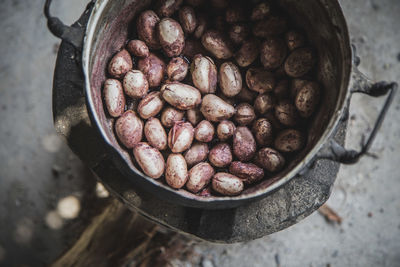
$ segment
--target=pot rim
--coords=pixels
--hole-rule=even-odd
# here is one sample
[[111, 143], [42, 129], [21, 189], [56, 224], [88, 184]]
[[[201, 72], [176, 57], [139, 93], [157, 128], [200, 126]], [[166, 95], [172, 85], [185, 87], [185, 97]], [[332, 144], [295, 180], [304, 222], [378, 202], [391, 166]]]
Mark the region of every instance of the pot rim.
[[[173, 189], [127, 166], [133, 173], [126, 173], [130, 178], [135, 179], [132, 174], [139, 176], [171, 196], [176, 199], [177, 197], [183, 200], [182, 205], [194, 207], [217, 208], [221, 207], [222, 205], [232, 207], [239, 206], [245, 202], [255, 200], [267, 196], [288, 182], [304, 169], [312, 163], [316, 155], [333, 136], [347, 107], [347, 103], [351, 96], [351, 86], [350, 82], [354, 67], [352, 62], [353, 53], [350, 43], [350, 38], [347, 23], [340, 3], [336, 0], [332, 0], [337, 7], [338, 14], [343, 22], [343, 27], [341, 29], [345, 38], [343, 40], [345, 48], [350, 58], [348, 71], [342, 70], [345, 78], [342, 82], [347, 90], [341, 101], [339, 94], [335, 109], [324, 131], [317, 142], [298, 164], [291, 169], [285, 176], [263, 189], [258, 190], [242, 195], [232, 197], [226, 196], [216, 197], [214, 196], [205, 198], [194, 195], [187, 195]], [[90, 15], [87, 25], [83, 42], [82, 65], [85, 83], [85, 91], [88, 110], [91, 119], [111, 153], [116, 155], [127, 165], [122, 152], [114, 146], [112, 142], [108, 137], [106, 132], [101, 125], [101, 120], [99, 116], [96, 112], [94, 99], [91, 93], [90, 70], [89, 71], [90, 59], [90, 54], [93, 43], [96, 26], [109, 0], [97, 0]]]

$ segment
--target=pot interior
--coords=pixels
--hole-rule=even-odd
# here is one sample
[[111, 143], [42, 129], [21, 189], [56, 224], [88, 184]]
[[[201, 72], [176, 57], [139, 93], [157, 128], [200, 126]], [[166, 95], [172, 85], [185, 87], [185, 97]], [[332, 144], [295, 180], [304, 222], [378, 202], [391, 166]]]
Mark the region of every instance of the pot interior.
[[287, 11], [296, 25], [305, 32], [318, 53], [317, 75], [318, 81], [322, 86], [322, 102], [309, 127], [307, 145], [290, 163], [283, 171], [245, 190], [239, 197], [213, 197], [203, 198], [190, 193], [185, 190], [173, 190], [161, 182], [145, 177], [133, 162], [131, 151], [127, 152], [116, 140], [113, 129], [114, 120], [106, 115], [103, 106], [102, 87], [106, 77], [107, 64], [112, 55], [121, 49], [129, 38], [135, 38], [135, 18], [137, 14], [150, 6], [151, 0], [98, 0], [89, 21], [83, 59], [89, 108], [92, 118], [106, 141], [116, 153], [116, 161], [125, 171], [127, 176], [137, 181], [153, 191], [163, 192], [172, 199], [182, 200], [182, 205], [197, 206], [196, 202], [210, 203], [221, 201], [243, 200], [264, 195], [283, 184], [293, 177], [303, 165], [312, 159], [312, 155], [325, 143], [338, 119], [345, 100], [351, 68], [351, 50], [349, 44], [347, 28], [340, 6], [336, 0], [284, 0], [276, 1], [278, 5]]

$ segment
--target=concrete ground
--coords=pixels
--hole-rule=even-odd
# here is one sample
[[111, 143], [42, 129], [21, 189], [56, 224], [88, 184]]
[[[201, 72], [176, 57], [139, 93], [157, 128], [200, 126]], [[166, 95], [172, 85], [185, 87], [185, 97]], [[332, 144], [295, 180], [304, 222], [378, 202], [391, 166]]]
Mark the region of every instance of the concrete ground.
[[[94, 180], [82, 164], [55, 133], [52, 123], [51, 102], [52, 75], [55, 63], [58, 40], [48, 33], [42, 12], [43, 0], [3, 0], [0, 9], [0, 223], [0, 266], [41, 266], [52, 261], [64, 250], [94, 212], [95, 203], [102, 203], [104, 195], [96, 193]], [[199, 244], [194, 248], [204, 255], [203, 266], [400, 266], [400, 175], [397, 169], [400, 164], [400, 124], [398, 120], [400, 105], [399, 93], [371, 150], [379, 158], [365, 157], [356, 166], [342, 166], [331, 197], [328, 203], [344, 220], [341, 225], [327, 223], [319, 213], [315, 213], [287, 230], [248, 243], [229, 245]], [[400, 81], [400, 2], [396, 0], [341, 0], [353, 41], [356, 45], [362, 61], [360, 69], [374, 80]], [[374, 120], [383, 100], [357, 96], [352, 100], [352, 112], [347, 139], [348, 147], [356, 148], [361, 134], [372, 127]], [[71, 24], [80, 14], [86, 4], [85, 0], [54, 1], [53, 12]]]

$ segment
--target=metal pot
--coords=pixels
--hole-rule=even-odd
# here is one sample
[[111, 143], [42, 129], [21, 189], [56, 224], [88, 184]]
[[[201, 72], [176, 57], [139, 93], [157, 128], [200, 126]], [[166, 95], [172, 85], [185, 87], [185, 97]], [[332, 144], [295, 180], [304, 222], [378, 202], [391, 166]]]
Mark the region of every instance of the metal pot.
[[[107, 117], [104, 112], [102, 96], [102, 84], [106, 77], [106, 67], [109, 58], [123, 47], [130, 34], [130, 30], [134, 25], [135, 16], [150, 5], [150, 0], [141, 1], [129, 0], [102, 0], [92, 1], [84, 13], [91, 12], [87, 26], [83, 28], [78, 25], [67, 27], [58, 19], [49, 15], [50, 0], [46, 0], [45, 12], [49, 28], [54, 34], [75, 47], [77, 61], [82, 67], [84, 77], [84, 93], [86, 97], [86, 103], [92, 124], [96, 127], [107, 148], [108, 154], [117, 168], [137, 186], [170, 202], [185, 206], [209, 209], [224, 209], [238, 206], [265, 197], [294, 178], [303, 175], [320, 159], [327, 159], [346, 164], [356, 163], [360, 157], [367, 152], [382, 122], [397, 89], [397, 84], [383, 82], [373, 83], [357, 70], [359, 60], [352, 51], [347, 25], [340, 6], [337, 0], [278, 0], [277, 3], [288, 12], [296, 23], [306, 30], [308, 37], [316, 47], [319, 56], [318, 69], [318, 80], [323, 85], [324, 91], [319, 111], [316, 115], [310, 129], [306, 148], [294, 159], [286, 169], [272, 178], [264, 181], [244, 191], [239, 197], [200, 197], [183, 190], [174, 190], [167, 186], [146, 176], [134, 166], [130, 154], [118, 144], [113, 131], [113, 119]], [[360, 151], [347, 150], [333, 139], [339, 123], [347, 119], [350, 101], [353, 93], [361, 93], [376, 97], [389, 93], [374, 127], [368, 138], [362, 142]]]

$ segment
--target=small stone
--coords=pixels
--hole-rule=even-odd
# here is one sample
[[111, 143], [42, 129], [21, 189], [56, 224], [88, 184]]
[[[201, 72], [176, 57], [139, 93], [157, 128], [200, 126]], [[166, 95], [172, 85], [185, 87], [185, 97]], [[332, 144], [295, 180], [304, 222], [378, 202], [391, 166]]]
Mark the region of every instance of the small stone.
[[372, 212], [368, 212], [367, 216], [370, 218], [374, 215], [373, 214]]

